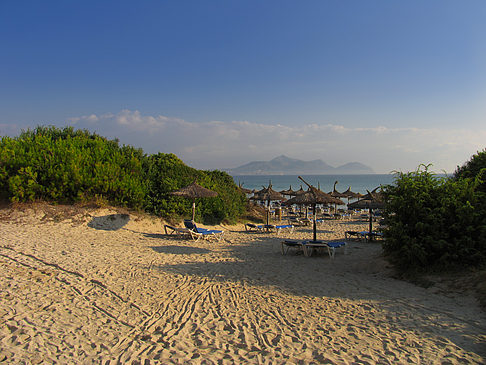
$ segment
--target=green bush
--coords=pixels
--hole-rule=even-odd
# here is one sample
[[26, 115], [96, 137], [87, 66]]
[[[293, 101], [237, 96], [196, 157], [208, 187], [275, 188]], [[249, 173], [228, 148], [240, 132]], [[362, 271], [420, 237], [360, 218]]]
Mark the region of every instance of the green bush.
[[454, 179], [463, 179], [467, 178], [472, 179], [478, 179], [478, 189], [486, 193], [486, 148], [482, 151], [478, 152], [468, 161], [460, 167], [458, 166], [454, 174]]
[[17, 202], [40, 200], [65, 203], [94, 200], [104, 200], [114, 205], [142, 209], [163, 217], [190, 217], [192, 202], [188, 199], [172, 196], [168, 193], [196, 181], [200, 184], [219, 193], [218, 197], [210, 199], [201, 199], [197, 203], [196, 217], [209, 222], [234, 221], [244, 212], [245, 200], [228, 174], [218, 171], [200, 171], [187, 166], [173, 154], [145, 155], [141, 149], [136, 149], [130, 146], [119, 146], [118, 140], [110, 140], [85, 130], [74, 130], [71, 126], [63, 129], [40, 126], [33, 130], [23, 131], [18, 138], [2, 137], [0, 143], [0, 185], [2, 198]]
[[393, 185], [384, 186], [386, 205], [384, 215], [387, 225], [385, 232], [384, 251], [399, 268], [406, 271], [415, 270], [430, 270], [445, 269], [451, 267], [484, 265], [486, 261], [486, 204], [485, 194], [477, 190], [478, 181], [469, 179], [452, 179], [438, 176], [428, 171], [428, 165], [409, 173], [398, 173]]
[[0, 144], [0, 178], [4, 194], [12, 201], [21, 201], [44, 200], [62, 202], [73, 202], [90, 199], [96, 196], [101, 196], [116, 205], [142, 207], [147, 190], [143, 177], [144, 171], [142, 164], [144, 156], [142, 150], [127, 146], [119, 147], [117, 141], [112, 141], [87, 131], [75, 131], [71, 126], [61, 130], [54, 127], [38, 127], [35, 129], [22, 132], [18, 138], [3, 137]]
[[147, 210], [155, 214], [167, 217], [180, 216], [190, 218], [192, 213], [192, 200], [183, 197], [173, 196], [169, 193], [190, 184], [196, 180], [199, 185], [217, 192], [218, 196], [214, 198], [197, 199], [196, 206], [196, 220], [202, 220], [208, 223], [220, 222], [224, 220], [233, 222], [244, 213], [245, 198], [238, 189], [230, 175], [220, 171], [200, 171], [187, 166], [173, 154], [164, 154], [160, 153], [149, 157], [148, 179], [149, 185], [149, 192], [147, 202]]

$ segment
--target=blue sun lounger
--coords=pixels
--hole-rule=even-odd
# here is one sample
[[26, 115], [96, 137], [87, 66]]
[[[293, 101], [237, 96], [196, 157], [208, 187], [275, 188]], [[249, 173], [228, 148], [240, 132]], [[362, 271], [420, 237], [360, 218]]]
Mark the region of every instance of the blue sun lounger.
[[180, 237], [182, 237], [190, 235], [189, 229], [188, 228], [184, 228], [176, 227], [169, 225], [165, 224], [167, 225], [164, 225], [164, 228], [166, 235], [176, 235]]
[[264, 228], [264, 225], [262, 224], [259, 225], [251, 223], [247, 223], [246, 225], [245, 223], [245, 230], [249, 232], [253, 231], [262, 232]]
[[327, 249], [329, 255], [331, 259], [334, 259], [336, 249], [340, 248], [344, 248], [344, 253], [346, 253], [346, 241], [333, 241], [329, 242], [325, 241], [303, 241], [304, 255], [308, 257], [312, 256], [314, 250], [319, 249], [323, 249], [321, 248]]
[[290, 224], [284, 225], [276, 225], [268, 224], [270, 225], [263, 224], [257, 225], [252, 223], [248, 223], [244, 225], [247, 232], [251, 232], [253, 231], [262, 233], [266, 231], [269, 232], [275, 229], [278, 236], [282, 230], [287, 230], [289, 234], [293, 233], [294, 227], [294, 226]]
[[290, 249], [294, 249], [297, 252], [303, 251], [303, 245], [302, 241], [298, 240], [285, 240], [281, 242], [281, 251], [282, 255], [286, 255], [289, 251]]
[[196, 223], [194, 221], [190, 220], [184, 220], [184, 224], [185, 226], [188, 230], [190, 234], [192, 239], [196, 241], [200, 239], [201, 238], [211, 238], [211, 237], [215, 238], [219, 241], [223, 240], [224, 231], [220, 230], [211, 230], [203, 228], [197, 227]]

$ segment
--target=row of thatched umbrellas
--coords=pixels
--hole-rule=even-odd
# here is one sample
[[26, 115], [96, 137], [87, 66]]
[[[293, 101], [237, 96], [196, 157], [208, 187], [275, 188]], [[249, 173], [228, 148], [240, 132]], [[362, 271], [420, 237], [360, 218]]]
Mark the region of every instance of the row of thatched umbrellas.
[[[336, 185], [338, 182], [337, 180], [334, 184], [333, 191], [329, 192], [328, 194], [338, 199], [343, 198], [347, 198], [349, 203], [349, 199], [359, 198], [363, 196], [362, 194], [358, 193], [352, 192], [350, 187], [343, 193], [336, 191]], [[284, 196], [289, 196], [291, 197], [300, 195], [306, 192], [301, 186], [299, 190], [293, 190], [291, 185], [288, 189], [277, 192]], [[258, 197], [260, 194], [265, 193], [265, 186], [262, 190], [258, 191], [247, 189], [240, 185], [239, 187], [242, 192], [246, 194], [254, 194]], [[283, 196], [282, 198], [277, 198], [273, 200], [283, 200]], [[271, 187], [271, 181], [269, 186]], [[320, 187], [318, 187], [318, 190], [320, 190]], [[259, 200], [258, 198], [253, 200]]]
[[291, 187], [287, 190], [279, 192], [273, 190], [271, 183], [266, 188], [254, 193], [253, 200], [266, 201], [267, 203], [267, 226], [269, 223], [269, 214], [268, 209], [271, 200], [284, 200], [284, 195], [293, 196], [288, 200], [282, 203], [287, 206], [294, 205], [311, 205], [314, 217], [313, 222], [313, 240], [316, 241], [317, 232], [316, 223], [316, 204], [329, 204], [342, 205], [346, 204], [339, 197], [348, 198], [357, 196], [357, 194], [352, 192], [349, 187], [347, 194], [337, 192], [335, 188], [337, 181], [334, 185], [333, 192], [328, 194], [306, 182], [300, 175], [298, 178], [308, 186], [308, 190], [301, 189], [297, 191], [293, 191]]
[[[337, 192], [335, 188], [337, 181], [334, 183], [333, 191], [328, 194], [313, 186], [308, 183], [300, 176], [298, 178], [304, 182], [308, 187], [308, 191], [301, 189], [295, 192], [291, 189], [280, 192], [273, 190], [271, 183], [265, 188], [255, 193], [253, 200], [267, 201], [267, 226], [269, 223], [269, 216], [268, 212], [270, 201], [281, 201], [285, 199], [283, 195], [293, 196], [292, 198], [284, 202], [285, 205], [311, 205], [314, 217], [313, 222], [313, 240], [316, 241], [316, 204], [329, 204], [342, 205], [346, 204], [339, 198], [356, 198], [362, 194], [354, 193], [348, 188], [347, 192], [341, 193]], [[195, 214], [195, 202], [196, 198], [213, 197], [218, 196], [217, 192], [210, 190], [199, 185], [195, 181], [191, 184], [171, 193], [172, 195], [185, 197], [193, 200], [192, 209], [192, 220], [194, 220]], [[369, 193], [361, 199], [347, 206], [351, 208], [369, 209], [370, 213], [370, 233], [372, 230], [372, 209], [383, 207], [383, 201], [381, 195], [375, 191]]]
[[[307, 192], [301, 186], [300, 190], [293, 191], [290, 185], [289, 189], [278, 192], [272, 189], [271, 181], [268, 187], [254, 193], [253, 200], [267, 201], [267, 226], [269, 223], [269, 214], [268, 210], [270, 201], [280, 200], [284, 200], [284, 195], [292, 196], [292, 198], [282, 203], [284, 205], [311, 205], [314, 217], [313, 222], [313, 241], [317, 241], [316, 214], [316, 204], [323, 204], [346, 205], [340, 198], [346, 198], [348, 199], [348, 207], [354, 209], [369, 209], [370, 224], [368, 232], [372, 232], [372, 210], [385, 207], [383, 201], [381, 194], [376, 192], [378, 188], [364, 196], [359, 193], [355, 193], [351, 191], [350, 186], [346, 191], [341, 193], [336, 190], [337, 180], [334, 184], [333, 189], [329, 194], [307, 183], [301, 176], [297, 177], [304, 182], [308, 187]], [[360, 199], [353, 203], [349, 203], [352, 198]]]

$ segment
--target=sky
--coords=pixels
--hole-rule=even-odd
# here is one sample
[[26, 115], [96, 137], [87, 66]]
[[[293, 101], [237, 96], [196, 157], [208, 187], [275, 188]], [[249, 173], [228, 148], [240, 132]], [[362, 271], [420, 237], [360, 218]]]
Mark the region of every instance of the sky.
[[378, 173], [415, 170], [420, 164], [430, 164], [435, 172], [452, 172], [486, 145], [486, 2], [482, 0], [454, 1], [445, 0], [295, 1], [278, 0], [170, 1], [39, 1], [1, 0], [0, 8], [0, 136], [17, 136], [21, 130], [43, 125], [75, 126], [142, 149], [147, 153], [174, 153], [188, 165], [201, 169], [222, 169], [235, 167], [256, 160], [269, 160], [282, 154], [302, 160], [321, 159], [335, 167], [351, 161], [365, 163]]

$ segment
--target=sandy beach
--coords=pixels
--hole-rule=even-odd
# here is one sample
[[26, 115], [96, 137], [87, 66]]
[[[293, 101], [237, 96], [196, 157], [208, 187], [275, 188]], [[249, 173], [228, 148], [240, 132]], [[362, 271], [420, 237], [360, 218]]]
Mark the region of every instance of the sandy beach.
[[[451, 292], [436, 284], [426, 289], [391, 277], [392, 270], [381, 256], [381, 243], [349, 241], [346, 254], [338, 250], [334, 259], [325, 254], [308, 257], [293, 253], [283, 256], [280, 251], [281, 238], [312, 238], [310, 227], [300, 228], [290, 236], [286, 234], [246, 233], [243, 225], [218, 227], [226, 230], [224, 242], [200, 240], [196, 242], [165, 235], [162, 220], [135, 214], [121, 214], [112, 209], [80, 209], [67, 212], [59, 208], [41, 205], [20, 209], [0, 209], [0, 314], [0, 361], [19, 364], [64, 363], [86, 363], [265, 364], [480, 364], [486, 362], [486, 316], [472, 296]], [[326, 221], [319, 229], [318, 236], [322, 239], [343, 239], [345, 231], [366, 229], [366, 222], [344, 221]]]

